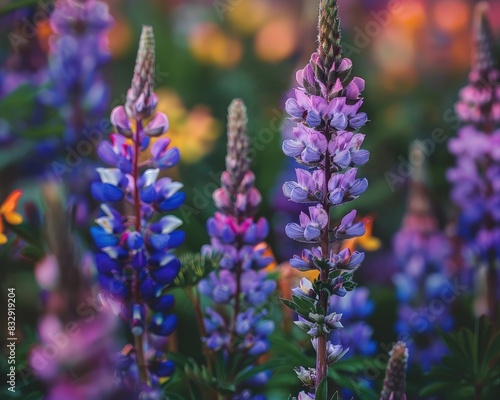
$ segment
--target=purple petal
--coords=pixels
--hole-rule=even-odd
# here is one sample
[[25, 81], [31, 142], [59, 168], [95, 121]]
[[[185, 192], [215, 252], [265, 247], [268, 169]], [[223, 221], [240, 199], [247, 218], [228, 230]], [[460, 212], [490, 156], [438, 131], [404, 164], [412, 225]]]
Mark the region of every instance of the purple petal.
[[370, 155], [369, 151], [362, 149], [364, 150], [353, 151], [351, 155], [352, 161], [354, 165], [361, 166], [367, 163], [369, 159]]
[[349, 120], [349, 122], [350, 126], [354, 129], [358, 129], [366, 124], [367, 120], [367, 114], [365, 113], [358, 113], [358, 114]]
[[298, 119], [303, 119], [304, 109], [299, 106], [296, 99], [292, 98], [291, 98], [286, 101], [285, 105], [285, 109], [288, 114], [292, 117]]
[[311, 241], [316, 240], [320, 237], [321, 233], [321, 230], [316, 226], [312, 225], [308, 225], [304, 230], [304, 236], [306, 240]]
[[117, 155], [114, 151], [113, 147], [111, 143], [107, 141], [102, 141], [99, 145], [97, 149], [97, 153], [100, 158], [106, 163], [110, 165], [115, 166], [117, 165], [119, 159]]
[[166, 115], [158, 111], [153, 118], [147, 125], [144, 129], [146, 135], [151, 136], [158, 136], [167, 131], [169, 127], [169, 123], [168, 119]]
[[119, 133], [123, 134], [124, 136], [131, 137], [133, 132], [132, 132], [129, 119], [123, 106], [118, 106], [113, 109], [111, 113], [110, 120], [111, 118], [111, 123], [115, 126]]
[[333, 117], [330, 123], [330, 125], [334, 128], [338, 130], [343, 130], [347, 127], [348, 123], [348, 120], [344, 113], [338, 113]]
[[299, 226], [298, 224], [294, 223], [290, 223], [286, 225], [285, 230], [285, 232], [289, 238], [296, 240], [304, 237], [304, 229]]
[[295, 140], [285, 140], [283, 143], [282, 147], [284, 154], [290, 157], [295, 157], [299, 156], [304, 149], [304, 145], [300, 142]]

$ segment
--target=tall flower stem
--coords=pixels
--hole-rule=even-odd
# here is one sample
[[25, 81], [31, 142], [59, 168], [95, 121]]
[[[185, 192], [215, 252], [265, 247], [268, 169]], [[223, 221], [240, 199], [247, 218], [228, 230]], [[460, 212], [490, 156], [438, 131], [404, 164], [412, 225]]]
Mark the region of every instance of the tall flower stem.
[[[316, 352], [316, 368], [296, 368], [297, 376], [309, 390], [315, 390], [327, 378], [328, 367], [342, 357], [347, 350], [331, 342], [329, 335], [332, 330], [342, 328], [340, 321], [341, 315], [330, 309], [330, 295], [343, 296], [356, 286], [351, 280], [352, 274], [361, 264], [365, 254], [339, 248], [343, 240], [361, 236], [365, 233], [364, 223], [355, 221], [356, 213], [355, 209], [345, 215], [337, 226], [333, 227], [330, 218], [331, 208], [343, 205], [357, 198], [366, 190], [368, 183], [366, 179], [357, 177], [357, 169], [368, 161], [369, 152], [360, 148], [365, 136], [357, 131], [367, 122], [367, 115], [359, 111], [363, 101], [361, 93], [364, 89], [364, 80], [358, 77], [351, 77], [352, 61], [342, 56], [341, 36], [337, 0], [322, 0], [320, 4], [318, 48], [305, 68], [298, 71], [296, 76], [299, 86], [285, 104], [286, 111], [296, 124], [293, 129], [294, 138], [283, 142], [283, 152], [304, 167], [296, 169], [297, 181], [284, 182], [283, 194], [293, 202], [313, 205], [305, 212], [301, 212], [298, 223], [288, 223], [284, 231], [290, 238], [305, 243], [314, 244], [313, 249], [305, 248], [301, 255], [295, 255], [290, 261], [291, 266], [302, 271], [319, 270], [319, 279], [312, 282], [303, 277], [299, 287], [292, 290], [292, 300], [284, 300], [285, 304], [300, 315], [297, 325], [311, 336], [311, 342]], [[303, 307], [302, 296], [312, 305]]]
[[[141, 206], [139, 194], [139, 187], [138, 183], [139, 177], [139, 166], [140, 138], [140, 134], [142, 131], [142, 121], [137, 121], [136, 128], [137, 130], [134, 138], [133, 169], [132, 174], [134, 185], [134, 200], [133, 204], [135, 216], [135, 226], [136, 232], [141, 232]], [[134, 336], [134, 342], [137, 361], [139, 372], [139, 378], [142, 383], [149, 384], [147, 365], [144, 354], [144, 344], [147, 331], [147, 327], [144, 327], [142, 334]], [[139, 304], [142, 302], [139, 288], [139, 271], [134, 268], [133, 277], [134, 282], [133, 293], [134, 303]]]
[[[327, 358], [327, 344], [328, 338], [326, 332], [318, 338], [316, 364], [316, 388], [327, 375], [328, 371]], [[328, 222], [322, 233], [320, 243], [322, 254], [329, 254], [330, 246], [330, 204], [328, 200], [328, 194], [325, 190], [323, 201], [323, 207], [328, 217]], [[324, 187], [327, 187], [331, 176], [331, 164], [329, 151], [327, 147], [325, 155], [324, 178]], [[329, 296], [327, 292], [323, 290], [320, 295], [320, 303], [324, 310], [328, 310]], [[325, 268], [320, 271], [320, 279], [324, 284], [328, 283], [329, 270]], [[325, 133], [327, 141], [331, 140], [331, 134], [330, 129], [326, 128]]]

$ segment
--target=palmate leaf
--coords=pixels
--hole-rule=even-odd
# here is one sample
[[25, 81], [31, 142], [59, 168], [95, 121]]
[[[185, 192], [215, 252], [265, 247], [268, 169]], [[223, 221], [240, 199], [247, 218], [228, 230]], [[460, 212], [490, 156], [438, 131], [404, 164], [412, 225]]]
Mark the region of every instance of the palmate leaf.
[[199, 253], [186, 253], [179, 256], [182, 266], [180, 271], [174, 282], [174, 287], [185, 288], [195, 286], [203, 279], [218, 268], [219, 263], [222, 258], [222, 255], [218, 253], [214, 253], [209, 255], [203, 255]]
[[237, 385], [249, 379], [258, 373], [270, 370], [273, 370], [281, 365], [283, 365], [288, 361], [284, 359], [274, 359], [262, 363], [256, 366], [254, 366], [247, 370], [244, 370], [237, 374], [234, 380], [234, 384]]
[[482, 388], [482, 398], [491, 391], [500, 389], [500, 332], [494, 332], [493, 327], [486, 317], [482, 317], [477, 321], [474, 331], [463, 328], [458, 332], [447, 334], [440, 334], [442, 339], [450, 351], [450, 355], [443, 357], [442, 365], [434, 367], [430, 372], [428, 376], [432, 382], [427, 385], [421, 390], [420, 395], [424, 396], [438, 394], [442, 395], [447, 394], [452, 398], [450, 392], [460, 388], [458, 398], [467, 398], [464, 393], [480, 395], [479, 391], [475, 392], [478, 387]]

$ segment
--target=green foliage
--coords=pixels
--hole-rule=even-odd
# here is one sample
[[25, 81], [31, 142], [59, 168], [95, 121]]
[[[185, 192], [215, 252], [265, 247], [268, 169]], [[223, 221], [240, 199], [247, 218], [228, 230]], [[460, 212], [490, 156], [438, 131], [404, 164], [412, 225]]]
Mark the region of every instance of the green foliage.
[[420, 396], [437, 395], [447, 399], [492, 399], [493, 394], [500, 392], [500, 334], [486, 317], [482, 317], [476, 324], [474, 332], [463, 327], [460, 331], [449, 334], [441, 334], [442, 339], [450, 351], [450, 355], [443, 357], [442, 365], [434, 367], [427, 376], [431, 382], [421, 390]]
[[189, 357], [185, 357], [178, 353], [171, 353], [168, 357], [176, 363], [177, 367], [176, 373], [170, 382], [163, 387], [166, 395], [170, 386], [174, 386], [176, 382], [182, 382], [193, 399], [207, 398], [200, 393], [206, 393], [208, 390], [224, 396], [230, 395], [236, 393], [237, 386], [256, 375], [264, 371], [273, 370], [287, 362], [278, 358], [263, 362], [255, 366], [252, 364], [255, 360], [250, 357], [244, 357], [239, 354], [233, 354], [227, 359], [220, 353], [212, 353], [207, 356], [207, 365], [200, 365], [193, 359]]
[[217, 254], [203, 255], [199, 253], [185, 253], [179, 257], [182, 267], [178, 275], [174, 281], [174, 287], [184, 288], [196, 286], [202, 279], [209, 275], [212, 271], [216, 270], [223, 255]]

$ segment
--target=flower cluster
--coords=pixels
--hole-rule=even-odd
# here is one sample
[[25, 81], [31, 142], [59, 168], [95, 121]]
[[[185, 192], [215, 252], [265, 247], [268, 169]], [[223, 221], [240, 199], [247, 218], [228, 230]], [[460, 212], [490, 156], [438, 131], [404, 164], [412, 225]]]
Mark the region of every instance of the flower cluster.
[[459, 100], [456, 106], [456, 112], [465, 125], [458, 131], [458, 137], [450, 140], [449, 151], [457, 157], [457, 165], [448, 171], [448, 178], [453, 185], [451, 196], [454, 202], [461, 207], [463, 222], [472, 230], [478, 253], [487, 259], [491, 253], [495, 257], [499, 257], [500, 241], [499, 214], [500, 194], [500, 186], [497, 179], [500, 166], [500, 153], [499, 149], [500, 137], [500, 71], [494, 67], [491, 33], [485, 15], [481, 15], [477, 28], [478, 32], [476, 58], [469, 76], [469, 84], [461, 90]]
[[380, 396], [380, 400], [406, 400], [406, 370], [409, 350], [404, 342], [397, 342], [393, 347], [389, 353], [390, 357], [387, 367], [382, 391]]
[[469, 84], [461, 90], [459, 100], [455, 107], [457, 114], [465, 125], [458, 132], [458, 137], [449, 141], [449, 151], [456, 156], [456, 166], [449, 170], [447, 176], [452, 186], [451, 198], [461, 209], [461, 229], [470, 250], [478, 261], [476, 265], [483, 263], [488, 264], [488, 300], [490, 317], [496, 319], [498, 312], [498, 279], [495, 264], [500, 257], [500, 183], [498, 178], [500, 174], [500, 72], [495, 66], [493, 55], [493, 39], [487, 19], [488, 12], [486, 3], [479, 3], [476, 9], [476, 54], [469, 77]]
[[372, 338], [373, 328], [364, 320], [373, 313], [374, 307], [373, 301], [369, 299], [370, 294], [369, 289], [364, 287], [359, 287], [354, 291], [350, 292], [343, 297], [336, 296], [332, 296], [330, 300], [330, 308], [338, 313], [342, 314], [342, 323], [348, 325], [340, 331], [336, 330], [332, 333], [332, 341], [350, 349], [348, 355], [360, 355], [365, 356], [372, 355], [376, 349], [376, 343]]
[[[344, 352], [330, 342], [328, 332], [341, 327], [339, 314], [329, 313], [329, 295], [334, 294], [342, 296], [356, 285], [351, 281], [352, 273], [362, 262], [364, 254], [346, 249], [339, 252], [341, 241], [363, 235], [365, 231], [364, 224], [356, 221], [356, 210], [344, 216], [337, 227], [330, 227], [330, 208], [343, 205], [359, 197], [367, 188], [367, 179], [357, 177], [357, 168], [368, 161], [369, 153], [361, 148], [365, 135], [356, 132], [367, 122], [367, 115], [359, 110], [364, 100], [359, 96], [364, 89], [364, 82], [361, 78], [351, 77], [352, 61], [342, 57], [337, 1], [333, 0], [323, 0], [320, 5], [319, 30], [319, 48], [305, 68], [299, 71], [296, 77], [300, 86], [286, 103], [286, 110], [296, 124], [293, 130], [294, 138], [283, 142], [283, 152], [309, 170], [296, 169], [297, 180], [283, 184], [283, 194], [293, 202], [311, 204], [307, 212], [301, 212], [298, 223], [289, 223], [285, 230], [288, 237], [301, 242], [319, 245], [310, 249], [305, 249], [301, 256], [294, 256], [290, 261], [291, 266], [303, 270], [319, 270], [320, 279], [312, 283], [304, 278], [292, 297], [292, 301], [284, 303], [299, 313], [298, 325], [307, 331], [312, 338], [317, 357], [315, 379], [301, 380], [308, 386], [317, 387], [326, 376], [327, 366], [338, 359]], [[307, 312], [311, 305], [315, 308], [316, 312]]]
[[79, 258], [77, 247], [70, 229], [70, 222], [55, 185], [45, 185], [43, 189], [45, 204], [45, 222], [50, 252], [35, 265], [35, 277], [42, 291], [41, 295], [43, 311], [38, 323], [38, 343], [29, 351], [28, 362], [30, 367], [45, 387], [43, 398], [49, 400], [78, 399], [91, 399], [102, 400], [114, 398], [133, 400], [133, 391], [124, 391], [123, 386], [114, 382], [114, 369], [115, 365], [113, 353], [116, 322], [108, 303], [97, 303], [91, 319], [81, 316], [80, 307], [93, 295], [89, 277], [86, 273], [92, 263], [90, 255]]
[[22, 195], [22, 191], [18, 189], [10, 193], [0, 207], [0, 245], [6, 244], [8, 240], [4, 227], [3, 219], [9, 224], [14, 225], [18, 225], [22, 223], [23, 219], [21, 215], [17, 213], [16, 209], [19, 201]]
[[[416, 169], [410, 184], [407, 209], [401, 228], [394, 237], [394, 254], [400, 267], [400, 272], [395, 274], [393, 278], [399, 303], [396, 331], [406, 339], [411, 336], [413, 340], [407, 344], [411, 351], [411, 361], [418, 364], [425, 370], [440, 361], [446, 349], [439, 337], [437, 328], [448, 331], [453, 327], [453, 319], [451, 315], [451, 300], [456, 296], [455, 289], [448, 279], [451, 274], [451, 259], [453, 250], [449, 239], [439, 230], [438, 223], [433, 213], [430, 197], [425, 183], [426, 179], [424, 170], [425, 162], [423, 162]], [[421, 144], [416, 140], [411, 147], [411, 158], [425, 160]], [[434, 305], [439, 303], [439, 309]]]
[[100, 68], [109, 58], [109, 52], [107, 46], [106, 31], [110, 27], [112, 20], [109, 14], [107, 4], [94, 0], [81, 1], [63, 0], [57, 0], [50, 19], [51, 27], [54, 32], [48, 68], [49, 89], [43, 92], [41, 100], [45, 103], [58, 108], [65, 122], [65, 137], [67, 141], [73, 141], [86, 128], [90, 118], [100, 114], [107, 105], [108, 89], [100, 73]]
[[276, 287], [276, 283], [264, 269], [273, 259], [266, 255], [267, 247], [263, 242], [268, 234], [270, 228], [266, 219], [254, 217], [261, 200], [260, 192], [254, 187], [255, 176], [250, 169], [250, 161], [248, 153], [249, 141], [246, 131], [247, 118], [246, 109], [241, 100], [234, 100], [229, 107], [228, 116], [228, 150], [226, 160], [226, 168], [221, 177], [222, 187], [213, 192], [213, 199], [219, 211], [207, 223], [207, 229], [211, 239], [211, 245], [204, 246], [202, 252], [208, 254], [218, 253], [222, 256], [218, 270], [213, 272], [197, 286], [199, 291], [218, 305], [229, 305], [231, 309], [230, 316], [226, 317], [209, 307], [205, 311], [204, 325], [207, 335], [204, 339], [205, 344], [210, 350], [231, 353], [235, 352], [253, 357], [259, 356], [267, 352], [269, 348], [268, 336], [274, 331], [274, 323], [266, 318], [265, 304]]
[[[93, 197], [101, 203], [101, 216], [96, 219], [97, 226], [91, 228], [91, 233], [99, 251], [95, 257], [102, 287], [110, 294], [123, 303], [123, 316], [129, 323], [135, 342], [133, 351], [122, 351], [121, 355], [124, 374], [131, 371], [132, 358], [136, 360], [139, 368], [139, 378], [142, 383], [157, 383], [159, 377], [171, 376], [174, 364], [164, 358], [165, 341], [160, 338], [168, 336], [176, 329], [177, 317], [171, 312], [174, 302], [173, 296], [163, 291], [174, 280], [180, 269], [180, 262], [172, 251], [184, 241], [184, 232], [176, 230], [183, 223], [176, 216], [162, 214], [177, 208], [183, 203], [185, 195], [180, 190], [183, 185], [167, 177], [160, 177], [160, 171], [176, 165], [180, 159], [177, 148], [169, 148], [169, 138], [158, 138], [149, 146], [152, 137], [159, 136], [168, 129], [168, 118], [162, 113], [153, 114], [156, 106], [156, 97], [153, 92], [154, 62], [154, 39], [151, 27], [143, 27], [131, 90], [128, 91], [125, 107], [119, 106], [112, 111], [111, 120], [118, 133], [111, 134], [111, 142], [104, 141], [99, 145], [98, 154], [110, 167], [97, 169], [100, 179], [91, 186]], [[124, 215], [117, 210], [121, 202], [130, 213]], [[139, 157], [149, 149], [150, 156], [139, 164]], [[150, 349], [145, 360], [144, 348]]]

